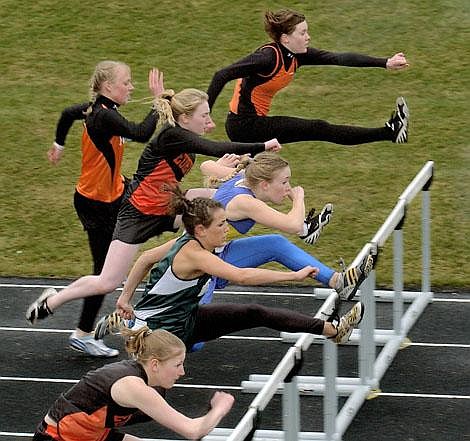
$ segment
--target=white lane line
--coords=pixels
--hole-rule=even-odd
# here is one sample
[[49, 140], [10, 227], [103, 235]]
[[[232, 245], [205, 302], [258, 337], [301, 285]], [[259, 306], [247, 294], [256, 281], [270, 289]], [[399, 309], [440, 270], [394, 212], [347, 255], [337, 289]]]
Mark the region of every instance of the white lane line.
[[[220, 290], [215, 290], [215, 293], [234, 295], [247, 295], [251, 296], [255, 295], [260, 296], [274, 296], [295, 297], [318, 298], [316, 292], [308, 293], [283, 292], [275, 291], [272, 292], [268, 291], [263, 292], [257, 291], [242, 291]], [[34, 284], [0, 283], [0, 287], [9, 288], [39, 288], [43, 289], [51, 287], [53, 288], [60, 289], [66, 288], [68, 285], [35, 284]], [[470, 299], [448, 298], [449, 297], [444, 298], [434, 297], [433, 302], [462, 303], [470, 303]], [[384, 293], [390, 294], [393, 292], [389, 290], [377, 290]], [[312, 287], [312, 290], [329, 290], [326, 288], [319, 288]], [[137, 288], [136, 292], [143, 292], [144, 288]], [[416, 294], [418, 292], [410, 291], [403, 291], [406, 293]], [[115, 289], [115, 291], [122, 291], [122, 287]], [[440, 293], [434, 293], [434, 296], [438, 296]], [[451, 293], [457, 295], [459, 293]]]
[[463, 395], [429, 394], [406, 393], [387, 393], [381, 392], [377, 394], [380, 396], [396, 397], [417, 398], [426, 398], [449, 399], [463, 399], [470, 400], [470, 395]]
[[[387, 397], [419, 398], [453, 399], [461, 399], [470, 400], [470, 395], [433, 394], [413, 393], [394, 393], [380, 392], [376, 395]], [[71, 379], [37, 378], [39, 377], [18, 377], [0, 376], [0, 381], [36, 382], [45, 383], [78, 383], [79, 380]], [[239, 386], [215, 385], [191, 384], [176, 384], [172, 387], [178, 388], [197, 389], [214, 389], [221, 390], [219, 389], [234, 390], [243, 390], [243, 387]]]
[[[13, 332], [26, 332], [49, 333], [56, 333], [69, 334], [74, 331], [71, 329], [50, 329], [46, 328], [16, 327], [8, 327], [0, 326], [0, 331]], [[470, 344], [437, 343], [417, 342], [412, 342], [409, 346], [428, 347], [432, 347], [464, 349], [470, 348]], [[282, 341], [282, 337], [271, 337], [249, 336], [233, 336], [232, 335], [219, 337], [222, 339], [233, 340], [242, 340], [265, 341]]]
[[[0, 376], [0, 381], [32, 382], [43, 383], [62, 383], [73, 384], [78, 383], [79, 380], [73, 379], [48, 378], [28, 377], [20, 377]], [[219, 389], [230, 390], [240, 390], [244, 389], [240, 386], [214, 385], [192, 384], [175, 384], [172, 388], [181, 388], [204, 389], [214, 389], [221, 390]]]

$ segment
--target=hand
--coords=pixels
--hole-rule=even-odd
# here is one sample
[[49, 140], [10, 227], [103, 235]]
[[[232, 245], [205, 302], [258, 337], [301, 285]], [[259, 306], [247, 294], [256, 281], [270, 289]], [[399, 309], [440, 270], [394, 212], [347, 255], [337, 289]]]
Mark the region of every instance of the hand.
[[133, 308], [123, 296], [121, 295], [118, 299], [116, 303], [116, 310], [121, 318], [128, 320], [134, 319], [135, 317]]
[[59, 149], [55, 146], [55, 142], [49, 150], [48, 149], [47, 155], [49, 162], [54, 165], [57, 165], [60, 160], [61, 160], [63, 153], [63, 149]]
[[281, 151], [282, 147], [281, 145], [276, 138], [270, 140], [265, 142], [265, 150], [275, 152]]
[[310, 266], [307, 266], [303, 268], [302, 269], [295, 272], [298, 278], [297, 281], [302, 281], [309, 277], [311, 278], [315, 278], [319, 273], [319, 268]]
[[241, 158], [240, 155], [234, 154], [224, 154], [223, 157], [219, 158], [216, 162], [218, 165], [231, 168], [235, 168], [239, 163]]
[[220, 391], [216, 391], [211, 399], [210, 404], [212, 409], [216, 409], [220, 411], [225, 415], [230, 411], [233, 405], [234, 401], [234, 397], [230, 394]]
[[288, 196], [292, 201], [297, 200], [303, 200], [304, 198], [304, 191], [303, 187], [299, 186], [295, 186], [297, 187], [292, 187], [289, 191]]
[[400, 52], [394, 55], [386, 61], [386, 68], [390, 70], [398, 70], [403, 69], [409, 66], [404, 54]]
[[164, 91], [163, 72], [161, 72], [156, 68], [152, 68], [149, 72], [149, 88], [155, 98], [159, 97]]

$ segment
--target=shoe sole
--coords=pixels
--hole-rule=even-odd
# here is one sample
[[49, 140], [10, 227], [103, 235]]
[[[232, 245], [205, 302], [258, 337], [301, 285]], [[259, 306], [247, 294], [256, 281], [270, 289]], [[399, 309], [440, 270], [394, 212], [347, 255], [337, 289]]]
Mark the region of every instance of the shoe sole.
[[[337, 336], [335, 338], [335, 342], [338, 344], [344, 344], [348, 342], [354, 328], [356, 328], [361, 322], [363, 318], [365, 309], [364, 305], [362, 302], [358, 302], [360, 306], [360, 316], [358, 321], [353, 324], [348, 322], [349, 326], [349, 330], [343, 335], [342, 335], [340, 340], [343, 340], [345, 336], [347, 336], [347, 340], [343, 342], [342, 341], [338, 341], [336, 340]], [[356, 306], [356, 305], [352, 308], [353, 310]]]
[[399, 117], [401, 122], [402, 122], [402, 126], [399, 130], [394, 143], [406, 143], [408, 140], [408, 122], [410, 114], [409, 109], [404, 98], [405, 97], [398, 97], [396, 101], [396, 112]]
[[[358, 290], [360, 286], [374, 268], [375, 266], [375, 260], [376, 260], [373, 255], [369, 254], [367, 257], [368, 261], [370, 256], [372, 260], [371, 265], [366, 264], [364, 267], [364, 271], [361, 271], [361, 275], [359, 276], [357, 281], [353, 289], [349, 295], [348, 294], [347, 300], [350, 301], [353, 299]], [[366, 271], [367, 270], [370, 265], [370, 269]]]
[[80, 347], [76, 346], [75, 347], [73, 343], [69, 343], [69, 348], [76, 352], [95, 358], [113, 358], [119, 355], [119, 351], [115, 354], [111, 355], [99, 354], [92, 354], [89, 352], [85, 350]]
[[112, 322], [114, 323], [110, 323], [110, 319], [111, 315], [107, 315], [100, 320], [97, 324], [95, 328], [94, 335], [95, 340], [100, 340], [104, 338], [104, 336], [108, 335], [112, 333], [112, 329], [119, 327], [122, 322], [122, 320], [119, 316], [113, 317]]

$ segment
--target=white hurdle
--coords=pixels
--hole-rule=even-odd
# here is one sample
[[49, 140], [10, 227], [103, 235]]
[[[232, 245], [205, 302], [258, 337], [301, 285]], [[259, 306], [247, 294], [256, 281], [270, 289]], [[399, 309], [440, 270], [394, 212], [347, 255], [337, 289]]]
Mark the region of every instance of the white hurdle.
[[[281, 333], [283, 341], [295, 341], [271, 375], [251, 375], [249, 381], [242, 381], [243, 392], [258, 393], [243, 418], [234, 429], [215, 429], [202, 440], [209, 441], [275, 440], [292, 441], [308, 441], [312, 440], [341, 441], [343, 435], [366, 399], [374, 395], [377, 391], [382, 378], [400, 348], [409, 342], [406, 336], [426, 307], [433, 299], [430, 283], [430, 188], [433, 177], [433, 162], [429, 160], [400, 196], [396, 205], [370, 242], [366, 244], [354, 260], [353, 265], [357, 265], [366, 253], [377, 254], [388, 238], [393, 234], [394, 269], [393, 274], [393, 292], [375, 291], [375, 269], [364, 282], [358, 294], [365, 305], [365, 314], [359, 330], [353, 332], [350, 345], [358, 344], [359, 377], [337, 377], [337, 345], [326, 339], [309, 334]], [[407, 207], [420, 191], [422, 195], [422, 266], [421, 293], [403, 292], [403, 228]], [[300, 398], [303, 394], [324, 396], [323, 432], [300, 432]], [[259, 430], [258, 423], [263, 411], [273, 396], [278, 393], [283, 393], [283, 431]], [[298, 376], [304, 353], [312, 343], [323, 343], [324, 377]], [[376, 330], [375, 301], [393, 302], [393, 330]], [[325, 303], [334, 301], [330, 289], [315, 290], [319, 298], [326, 298]], [[347, 400], [338, 413], [338, 396], [348, 396]], [[376, 345], [384, 345], [377, 357]], [[411, 303], [404, 314], [404, 301]]]

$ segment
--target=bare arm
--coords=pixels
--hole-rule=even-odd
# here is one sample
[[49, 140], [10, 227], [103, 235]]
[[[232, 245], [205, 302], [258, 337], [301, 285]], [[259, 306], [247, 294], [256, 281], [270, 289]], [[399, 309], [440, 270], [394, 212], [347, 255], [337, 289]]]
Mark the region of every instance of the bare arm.
[[240, 161], [240, 155], [232, 154], [226, 154], [217, 160], [207, 160], [201, 163], [200, 168], [203, 175], [208, 176], [213, 176], [219, 178], [223, 178], [231, 174]]
[[190, 418], [179, 412], [168, 404], [155, 390], [145, 384], [143, 380], [137, 377], [128, 376], [119, 380], [111, 387], [111, 393], [113, 400], [121, 406], [137, 408], [152, 418], [160, 424], [188, 439], [198, 439], [208, 434], [230, 410], [234, 401], [233, 395], [221, 392], [216, 392], [211, 401], [211, 409], [203, 416], [196, 418]]
[[304, 193], [302, 187], [294, 187], [291, 192], [290, 197], [292, 201], [292, 208], [286, 213], [281, 212], [271, 207], [264, 202], [249, 195], [239, 195], [233, 198], [226, 206], [227, 219], [233, 220], [237, 220], [249, 218], [260, 224], [286, 233], [295, 234], [302, 233], [305, 216]]
[[180, 278], [187, 278], [196, 277], [202, 273], [208, 274], [225, 279], [239, 285], [255, 285], [291, 281], [302, 281], [310, 277], [314, 277], [318, 272], [318, 268], [307, 266], [298, 271], [279, 271], [260, 268], [240, 268], [225, 262], [221, 259], [203, 248], [201, 248], [199, 244], [193, 243], [188, 244], [178, 253], [173, 262], [173, 270]]
[[123, 290], [116, 303], [116, 308], [119, 314], [125, 319], [129, 319], [133, 318], [133, 309], [130, 303], [133, 297], [135, 291], [138, 286], [143, 280], [154, 264], [161, 260], [169, 251], [177, 239], [173, 239], [161, 245], [143, 252], [136, 261], [130, 272], [124, 285]]

